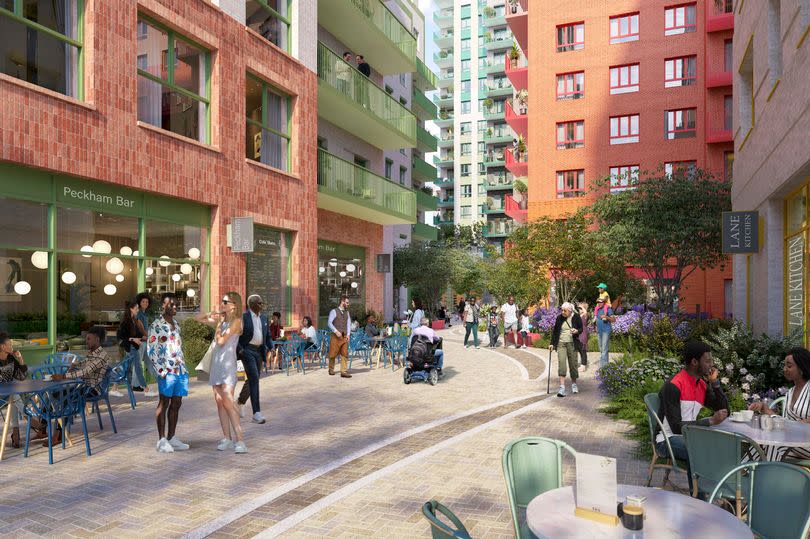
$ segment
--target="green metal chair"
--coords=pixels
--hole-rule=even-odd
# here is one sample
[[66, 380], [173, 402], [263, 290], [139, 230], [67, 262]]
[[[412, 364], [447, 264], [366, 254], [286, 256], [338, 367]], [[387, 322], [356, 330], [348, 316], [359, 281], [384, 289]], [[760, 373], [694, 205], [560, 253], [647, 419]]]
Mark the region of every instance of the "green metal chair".
[[769, 407], [773, 411], [781, 410], [782, 417], [785, 417], [787, 413], [787, 405], [785, 396], [780, 396], [780, 397], [772, 401]]
[[747, 491], [743, 493], [748, 501], [746, 521], [752, 532], [761, 539], [784, 538], [806, 538], [810, 532], [810, 473], [801, 467], [780, 462], [750, 462], [731, 469], [720, 481], [708, 501], [712, 503], [726, 482], [734, 475], [747, 470], [749, 477]]
[[707, 494], [711, 490], [717, 490], [724, 500], [734, 499], [734, 510], [738, 518], [742, 516], [743, 501], [747, 501], [742, 494], [748, 490], [749, 478], [741, 473], [736, 474], [731, 480], [721, 483], [722, 478], [732, 469], [739, 466], [744, 456], [754, 460], [766, 461], [765, 453], [759, 444], [750, 438], [741, 434], [693, 425], [687, 425], [682, 428], [691, 467], [693, 489], [692, 496], [698, 498], [701, 493]]
[[533, 498], [545, 492], [562, 486], [562, 462], [563, 450], [576, 457], [576, 451], [564, 442], [558, 440], [541, 437], [527, 437], [510, 442], [503, 450], [502, 463], [516, 536], [521, 539], [534, 537], [525, 522], [526, 507]]
[[[430, 523], [432, 535], [433, 539], [471, 539], [471, 537], [463, 524], [452, 511], [442, 504], [435, 500], [431, 500], [423, 504], [422, 509], [423, 514]], [[437, 512], [445, 516], [456, 528], [455, 530], [438, 518]]]
[[647, 409], [648, 417], [648, 426], [650, 435], [652, 450], [652, 454], [646, 486], [649, 487], [651, 483], [654, 471], [657, 469], [664, 469], [665, 473], [662, 488], [668, 483], [676, 490], [680, 490], [670, 481], [669, 476], [672, 471], [686, 473], [686, 467], [684, 463], [679, 467], [668, 438], [664, 437], [665, 444], [667, 448], [667, 455], [660, 455], [657, 450], [655, 438], [658, 430], [663, 431], [663, 425], [661, 420], [658, 416], [658, 411], [660, 407], [660, 401], [658, 393], [649, 393], [645, 395], [644, 400]]

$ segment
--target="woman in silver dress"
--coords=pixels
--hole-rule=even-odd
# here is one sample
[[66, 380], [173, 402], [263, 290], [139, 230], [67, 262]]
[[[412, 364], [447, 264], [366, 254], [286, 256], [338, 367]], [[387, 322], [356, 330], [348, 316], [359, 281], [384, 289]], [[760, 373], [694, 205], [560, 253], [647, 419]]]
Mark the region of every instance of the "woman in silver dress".
[[242, 331], [241, 298], [237, 292], [229, 292], [223, 297], [220, 311], [199, 316], [196, 320], [216, 327], [214, 339], [216, 344], [212, 352], [210, 368], [210, 380], [224, 437], [217, 446], [218, 451], [233, 449], [235, 453], [247, 453], [247, 448], [244, 442], [239, 413], [234, 396], [234, 390], [237, 379], [237, 354], [236, 350], [239, 337]]

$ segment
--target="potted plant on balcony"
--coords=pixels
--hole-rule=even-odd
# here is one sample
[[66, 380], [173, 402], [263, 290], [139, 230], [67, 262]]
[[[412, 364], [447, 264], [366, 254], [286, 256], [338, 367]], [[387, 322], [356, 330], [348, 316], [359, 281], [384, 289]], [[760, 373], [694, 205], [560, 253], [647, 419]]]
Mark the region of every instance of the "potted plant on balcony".
[[486, 202], [487, 208], [491, 210], [494, 209], [495, 202], [493, 197], [487, 197]]
[[528, 99], [528, 89], [521, 89], [517, 94], [516, 98], [518, 102], [519, 106], [519, 114], [523, 115], [527, 113]]
[[517, 13], [517, 10], [518, 0], [509, 0], [509, 3], [512, 15]]
[[439, 51], [439, 58], [443, 59], [448, 57], [448, 51], [443, 49]]
[[486, 132], [486, 137], [489, 138], [492, 136], [493, 132], [492, 128], [488, 128]]
[[490, 98], [485, 98], [482, 104], [483, 104], [484, 109], [488, 112], [490, 110], [494, 103], [492, 99]]
[[510, 67], [513, 69], [517, 68], [517, 63], [520, 56], [520, 50], [516, 42], [513, 42], [512, 48], [510, 49], [508, 54], [510, 59]]
[[521, 203], [525, 197], [528, 190], [526, 183], [520, 179], [516, 179], [513, 183], [513, 197], [517, 203]]
[[495, 17], [496, 13], [496, 11], [493, 7], [489, 6], [486, 6], [483, 11], [485, 17], [487, 18], [491, 18]]
[[525, 155], [527, 149], [525, 141], [523, 135], [519, 135], [518, 140], [517, 149], [519, 154], [520, 155], [515, 157], [519, 160], [521, 155], [522, 156], [526, 156]]

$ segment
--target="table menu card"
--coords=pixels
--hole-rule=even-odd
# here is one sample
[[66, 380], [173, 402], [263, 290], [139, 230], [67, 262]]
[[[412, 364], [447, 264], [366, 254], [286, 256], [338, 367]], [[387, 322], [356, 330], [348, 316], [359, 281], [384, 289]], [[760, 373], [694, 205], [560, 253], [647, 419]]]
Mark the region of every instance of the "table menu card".
[[617, 499], [617, 485], [616, 460], [612, 458], [582, 453], [576, 453], [576, 480], [575, 503], [578, 515], [585, 516], [589, 514], [602, 515], [616, 519]]

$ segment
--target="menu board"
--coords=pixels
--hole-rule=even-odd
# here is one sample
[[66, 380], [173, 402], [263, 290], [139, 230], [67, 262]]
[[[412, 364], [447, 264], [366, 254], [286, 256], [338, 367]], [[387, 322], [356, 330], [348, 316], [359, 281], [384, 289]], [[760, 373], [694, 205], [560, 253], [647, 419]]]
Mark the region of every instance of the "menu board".
[[264, 302], [265, 311], [271, 312], [276, 310], [284, 312], [285, 308], [285, 292], [284, 239], [281, 231], [256, 226], [254, 230], [254, 252], [246, 254], [246, 289], [247, 295], [256, 294], [260, 295]]

